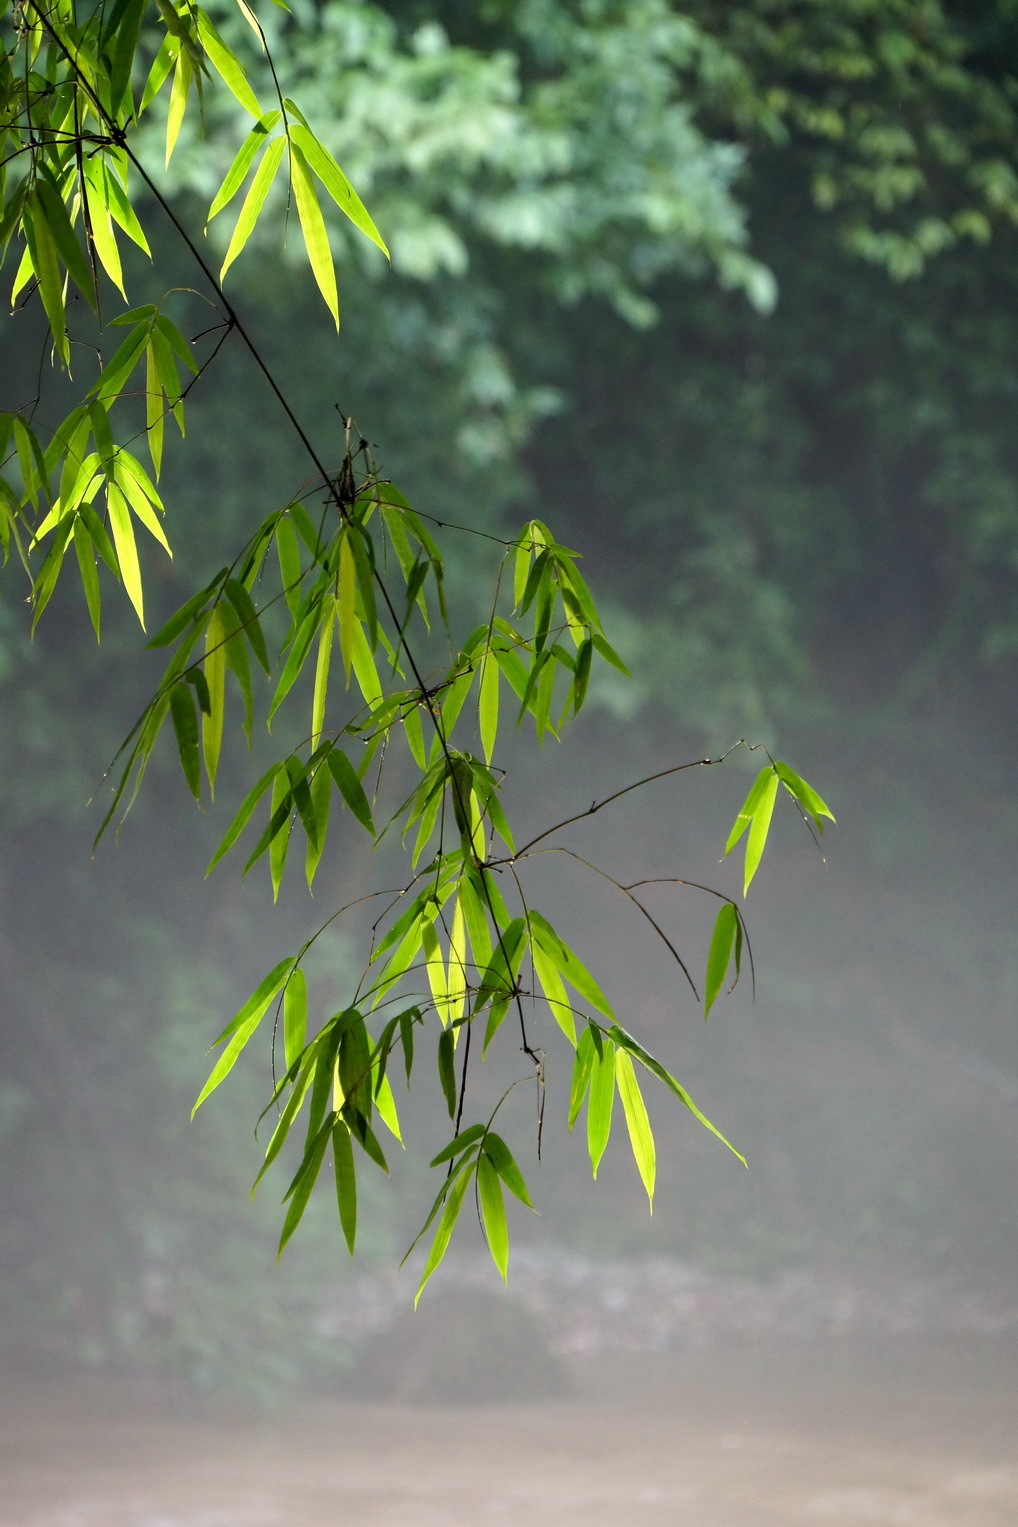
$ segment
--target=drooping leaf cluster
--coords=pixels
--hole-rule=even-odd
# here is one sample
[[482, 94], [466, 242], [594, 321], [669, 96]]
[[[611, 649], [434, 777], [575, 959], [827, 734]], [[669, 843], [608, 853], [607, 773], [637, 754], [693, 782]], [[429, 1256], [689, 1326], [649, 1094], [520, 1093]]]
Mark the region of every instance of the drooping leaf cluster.
[[[518, 845], [503, 805], [497, 748], [506, 719], [532, 722], [538, 743], [557, 736], [584, 705], [596, 660], [623, 672], [573, 552], [536, 518], [501, 547], [489, 617], [462, 636], [445, 601], [442, 547], [428, 523], [374, 467], [354, 436], [337, 468], [327, 466], [226, 297], [221, 282], [267, 207], [270, 185], [284, 164], [314, 280], [338, 326], [334, 261], [316, 184], [373, 243], [382, 239], [333, 156], [271, 74], [276, 102], [266, 111], [244, 64], [202, 9], [184, 0], [42, 7], [31, 0], [5, 18], [2, 120], [5, 142], [2, 249], [15, 252], [14, 299], [25, 307], [38, 296], [54, 361], [82, 392], [72, 412], [47, 431], [38, 404], [3, 414], [2, 546], [27, 573], [36, 621], [51, 598], [72, 540], [91, 623], [100, 635], [104, 566], [144, 620], [144, 580], [135, 522], [167, 548], [159, 489], [168, 414], [183, 435], [185, 399], [200, 363], [161, 302], [129, 307], [119, 233], [150, 255], [157, 246], [134, 210], [138, 185], [185, 243], [226, 337], [235, 333], [270, 384], [312, 467], [309, 486], [266, 515], [236, 557], [182, 605], [148, 645], [173, 650], [162, 680], [127, 741], [100, 833], [134, 801], [160, 735], [172, 731], [183, 775], [196, 802], [217, 787], [230, 688], [237, 690], [249, 741], [267, 675], [266, 723], [310, 689], [310, 715], [293, 729], [297, 738], [248, 791], [213, 857], [210, 870], [248, 834], [245, 873], [264, 857], [277, 894], [294, 843], [301, 844], [310, 889], [329, 843], [330, 815], [336, 802], [373, 839], [398, 832], [408, 852], [408, 877], [379, 918], [359, 983], [341, 1009], [315, 1024], [302, 963], [317, 934], [268, 974], [215, 1041], [223, 1047], [197, 1103], [222, 1083], [270, 1011], [281, 1016], [285, 1067], [269, 1102], [278, 1114], [261, 1171], [273, 1164], [302, 1113], [305, 1146], [287, 1192], [280, 1251], [297, 1228], [328, 1152], [333, 1159], [340, 1222], [352, 1252], [357, 1228], [357, 1167], [363, 1158], [386, 1170], [376, 1120], [401, 1140], [389, 1071], [398, 1051], [408, 1082], [414, 1074], [416, 1029], [434, 1038], [437, 1073], [454, 1135], [432, 1162], [445, 1176], [421, 1234], [437, 1221], [420, 1288], [439, 1264], [470, 1187], [494, 1261], [505, 1278], [509, 1242], [503, 1190], [531, 1202], [511, 1148], [488, 1120], [469, 1122], [471, 1046], [481, 1061], [510, 1017], [542, 1099], [545, 1059], [543, 1008], [573, 1059], [570, 1126], [586, 1103], [588, 1150], [595, 1175], [608, 1140], [616, 1091], [647, 1196], [653, 1201], [656, 1151], [634, 1061], [717, 1133], [676, 1078], [623, 1027], [593, 974], [527, 896], [522, 867], [555, 826]], [[165, 100], [164, 160], [172, 159], [185, 121], [223, 87], [252, 121], [207, 212], [212, 222], [248, 184], [217, 278], [198, 238], [181, 225], [133, 142], [155, 100]], [[749, 826], [745, 888], [760, 862], [779, 781], [819, 829], [828, 807], [787, 765], [772, 762], [760, 773], [727, 846]], [[707, 965], [705, 1005], [709, 1010], [744, 944], [741, 912], [724, 896]], [[442, 627], [451, 661], [432, 673], [421, 656]], [[387, 792], [394, 757], [416, 780], [400, 801]], [[245, 0], [238, 7], [263, 53], [266, 34]], [[71, 361], [86, 347], [93, 376], [73, 379]], [[652, 921], [634, 888], [606, 877]], [[143, 436], [152, 474], [129, 447]]]

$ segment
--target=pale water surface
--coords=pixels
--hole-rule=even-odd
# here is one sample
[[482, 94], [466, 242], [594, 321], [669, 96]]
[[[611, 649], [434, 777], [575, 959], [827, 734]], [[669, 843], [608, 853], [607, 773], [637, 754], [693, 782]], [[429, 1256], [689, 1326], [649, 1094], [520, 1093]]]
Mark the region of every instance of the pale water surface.
[[6, 1380], [0, 1402], [0, 1527], [397, 1527], [800, 1527], [1015, 1527], [1018, 1522], [1018, 1351], [1012, 1343], [968, 1340], [933, 1347], [907, 1343], [776, 1350], [765, 1348], [603, 1359], [575, 1367], [576, 1399], [537, 1406], [357, 1406], [338, 1398], [307, 1401], [271, 1417], [205, 1403], [187, 1411], [144, 1386], [98, 1378]]

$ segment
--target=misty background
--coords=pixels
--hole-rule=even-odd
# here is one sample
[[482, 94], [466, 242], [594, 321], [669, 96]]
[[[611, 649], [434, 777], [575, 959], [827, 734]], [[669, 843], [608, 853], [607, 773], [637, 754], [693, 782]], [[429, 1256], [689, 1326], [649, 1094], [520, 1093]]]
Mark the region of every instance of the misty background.
[[[1018, 957], [1013, 936], [1018, 635], [1018, 182], [1013, 167], [1018, 17], [1006, 3], [913, 6], [684, 5], [374, 5], [303, 0], [275, 39], [293, 94], [326, 137], [393, 249], [393, 269], [337, 228], [344, 326], [337, 342], [300, 257], [264, 234], [227, 281], [298, 411], [338, 461], [348, 415], [419, 514], [506, 538], [534, 515], [584, 555], [583, 571], [634, 681], [603, 680], [591, 711], [560, 746], [507, 748], [509, 803], [533, 832], [640, 777], [749, 739], [790, 760], [838, 816], [819, 852], [789, 808], [746, 904], [758, 975], [703, 1019], [673, 963], [620, 908], [563, 862], [542, 868], [541, 899], [617, 1003], [620, 1020], [659, 1054], [750, 1162], [749, 1172], [665, 1096], [649, 1095], [661, 1166], [652, 1219], [619, 1124], [597, 1181], [550, 1109], [542, 1161], [524, 1165], [540, 1214], [513, 1223], [522, 1285], [571, 1307], [577, 1349], [610, 1350], [612, 1315], [592, 1297], [585, 1327], [548, 1268], [624, 1287], [616, 1311], [648, 1299], [638, 1268], [682, 1268], [691, 1288], [789, 1290], [759, 1315], [820, 1301], [800, 1334], [893, 1327], [1014, 1332], [1018, 1232]], [[423, 1104], [401, 1106], [415, 1160], [364, 1186], [357, 1265], [351, 1268], [326, 1191], [276, 1268], [282, 1174], [247, 1196], [261, 1157], [251, 1129], [272, 1088], [264, 1044], [190, 1124], [211, 1040], [267, 969], [343, 902], [384, 881], [384, 868], [352, 836], [320, 871], [314, 903], [291, 887], [273, 909], [267, 874], [202, 873], [258, 763], [235, 746], [212, 809], [197, 814], [166, 743], [122, 834], [90, 857], [110, 760], [158, 679], [161, 664], [113, 601], [98, 652], [80, 599], [63, 589], [30, 642], [14, 566], [0, 604], [4, 1069], [0, 1078], [0, 1360], [15, 1370], [123, 1370], [274, 1401], [305, 1386], [354, 1384], [370, 1358], [357, 1338], [407, 1309], [416, 1281], [395, 1271], [434, 1193]], [[304, 467], [242, 352], [228, 347], [192, 397], [188, 441], [170, 445], [164, 481], [175, 560], [149, 559], [153, 631], [302, 480]], [[680, 876], [735, 892], [739, 868], [717, 863], [756, 762], [739, 757], [638, 791], [561, 841], [627, 877]], [[207, 141], [184, 140], [169, 181], [181, 216], [196, 228], [233, 152], [232, 123], [210, 108]], [[361, 966], [356, 915], [323, 942], [314, 984], [322, 1015], [342, 1006]], [[448, 538], [452, 606], [469, 630], [496, 566], [483, 539]], [[705, 959], [709, 915], [692, 891], [662, 890], [655, 905], [697, 975]], [[4, 319], [9, 408], [35, 393], [39, 339]], [[188, 334], [207, 326], [202, 299], [180, 292], [173, 315]], [[534, 1139], [533, 1094], [517, 1091], [512, 1136]], [[658, 1332], [657, 1346], [696, 1346], [679, 1324]], [[484, 1250], [466, 1214], [457, 1244]]]

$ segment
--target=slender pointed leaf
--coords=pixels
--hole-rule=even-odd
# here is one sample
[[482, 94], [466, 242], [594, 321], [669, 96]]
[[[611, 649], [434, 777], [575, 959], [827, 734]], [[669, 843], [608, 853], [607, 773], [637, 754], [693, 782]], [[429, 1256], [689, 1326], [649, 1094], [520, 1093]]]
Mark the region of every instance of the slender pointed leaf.
[[654, 1139], [644, 1101], [634, 1072], [632, 1060], [627, 1052], [620, 1048], [615, 1052], [615, 1077], [627, 1125], [634, 1157], [652, 1209], [656, 1174], [656, 1153]]

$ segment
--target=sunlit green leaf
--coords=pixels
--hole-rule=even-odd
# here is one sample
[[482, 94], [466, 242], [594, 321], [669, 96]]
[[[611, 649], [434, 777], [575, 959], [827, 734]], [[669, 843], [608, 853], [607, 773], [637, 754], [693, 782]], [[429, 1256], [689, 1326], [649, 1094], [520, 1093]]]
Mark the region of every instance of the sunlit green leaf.
[[492, 1131], [487, 1131], [484, 1142], [484, 1154], [489, 1158], [502, 1181], [516, 1197], [528, 1207], [534, 1207], [521, 1172], [510, 1150], [502, 1138]]
[[209, 692], [209, 713], [202, 716], [202, 749], [211, 796], [214, 791], [222, 740], [225, 708], [226, 630], [221, 610], [218, 605], [213, 611], [206, 628], [205, 639], [204, 675]]
[[415, 1297], [415, 1308], [429, 1279], [444, 1257], [468, 1186], [475, 1169], [475, 1163], [471, 1161], [465, 1164], [451, 1182], [445, 1198], [445, 1205], [422, 1275]]
[[754, 811], [748, 835], [745, 858], [744, 893], [748, 891], [749, 886], [759, 866], [766, 843], [778, 787], [778, 775], [771, 769], [760, 799]]
[[[191, 58], [187, 50], [182, 47], [178, 53], [174, 70], [166, 128], [165, 165], [168, 166], [178, 139], [185, 114], [193, 77]], [[168, 4], [161, 9], [172, 9]]]
[[293, 799], [289, 775], [285, 767], [277, 775], [273, 783], [271, 801], [270, 836], [267, 844], [274, 903], [277, 900], [289, 845], [292, 822]]
[[823, 832], [823, 817], [833, 822], [836, 820], [830, 809], [814, 789], [785, 763], [775, 760], [774, 767], [776, 773], [786, 788], [798, 802], [804, 811], [813, 821], [819, 832]]
[[634, 1157], [652, 1208], [656, 1173], [656, 1155], [654, 1139], [646, 1109], [629, 1054], [623, 1048], [615, 1052], [615, 1077], [627, 1125]]
[[304, 1157], [286, 1195], [289, 1205], [280, 1238], [277, 1255], [281, 1256], [283, 1250], [297, 1228], [305, 1210], [312, 1190], [319, 1174], [326, 1148], [333, 1136], [335, 1120], [331, 1114], [321, 1126], [313, 1141], [306, 1150]]
[[591, 1028], [588, 1024], [581, 1034], [577, 1043], [571, 1082], [568, 1118], [568, 1129], [572, 1131], [589, 1090], [593, 1066], [598, 1057], [598, 1052], [595, 1047]]
[[774, 773], [772, 765], [768, 764], [759, 771], [734, 822], [725, 847], [725, 856], [731, 851], [748, 828]]
[[270, 141], [265, 149], [250, 187], [243, 203], [220, 270], [220, 282], [224, 278], [228, 269], [245, 247], [255, 226], [284, 153], [287, 141], [281, 136]]
[[452, 1160], [457, 1156], [462, 1154], [487, 1134], [483, 1124], [474, 1124], [461, 1131], [431, 1160], [430, 1165], [436, 1167]]
[[339, 328], [339, 310], [333, 259], [327, 232], [307, 162], [293, 135], [298, 129], [294, 124], [290, 129], [290, 157], [291, 179], [300, 223], [309, 260], [316, 281], [337, 328]]
[[101, 601], [95, 550], [91, 539], [84, 523], [80, 518], [76, 518], [73, 527], [74, 542], [88, 610], [97, 640], [100, 636], [101, 610]]
[[607, 998], [590, 972], [573, 951], [569, 948], [542, 914], [532, 909], [530, 913], [530, 921], [536, 940], [557, 968], [562, 977], [601, 1013], [611, 1019], [615, 1016]]
[[255, 807], [284, 767], [280, 761], [272, 764], [251, 789], [245, 798], [234, 819], [215, 852], [206, 870], [206, 877], [221, 859], [228, 853], [238, 839], [252, 816]]
[[198, 10], [197, 15], [198, 34], [209, 60], [238, 101], [251, 116], [259, 119], [262, 115], [262, 108], [249, 83], [241, 63], [223, 41], [204, 11]]
[[284, 1057], [287, 1068], [293, 1065], [303, 1050], [307, 1040], [307, 998], [306, 979], [302, 967], [297, 966], [291, 973], [284, 989]]
[[507, 1270], [509, 1241], [501, 1181], [489, 1157], [482, 1151], [477, 1164], [477, 1181], [483, 1226], [491, 1256], [504, 1282], [507, 1280]]
[[590, 1082], [587, 1109], [587, 1134], [588, 1150], [595, 1178], [610, 1135], [611, 1123], [616, 1082], [614, 1061], [615, 1047], [611, 1041], [604, 1041], [601, 1055], [592, 1055]]
[[56, 352], [64, 364], [69, 365], [70, 353], [67, 339], [63, 284], [60, 272], [56, 245], [38, 191], [29, 190], [24, 211], [23, 224], [29, 257], [35, 274]]
[[270, 1004], [278, 994], [295, 963], [291, 956], [279, 963], [263, 980], [216, 1039], [215, 1044], [230, 1040], [214, 1067], [192, 1110], [192, 1117], [204, 1101], [222, 1082], [253, 1035]]
[[745, 1159], [698, 1107], [690, 1095], [673, 1076], [626, 1031], [616, 1024], [610, 1029], [610, 1039], [638, 1060], [660, 1080], [690, 1110], [703, 1126], [712, 1133], [746, 1166]]
[[331, 154], [301, 121], [290, 125], [291, 140], [299, 147], [309, 165], [325, 186], [334, 202], [350, 221], [388, 256], [388, 250], [368, 212]]

